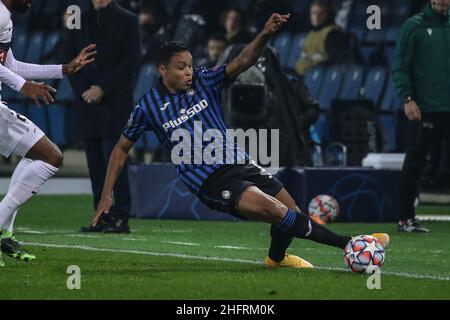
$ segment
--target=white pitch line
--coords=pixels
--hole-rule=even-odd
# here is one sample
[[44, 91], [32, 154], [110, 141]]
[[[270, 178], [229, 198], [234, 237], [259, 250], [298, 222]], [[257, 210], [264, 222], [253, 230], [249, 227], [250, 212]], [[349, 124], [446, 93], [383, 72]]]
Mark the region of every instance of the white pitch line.
[[147, 239], [141, 238], [143, 239], [135, 238], [121, 238], [121, 240], [130, 241], [142, 241], [144, 242], [149, 240]]
[[23, 230], [18, 229], [18, 230], [20, 233], [29, 234], [33, 234], [46, 235], [49, 233], [45, 232], [32, 230], [25, 230], [21, 229]]
[[[225, 262], [242, 263], [257, 265], [262, 265], [262, 261], [243, 259], [238, 259], [209, 256], [200, 256], [176, 253], [166, 253], [132, 250], [119, 249], [101, 248], [77, 245], [65, 245], [57, 244], [37, 243], [32, 242], [28, 243], [24, 243], [24, 245], [49, 248], [70, 249], [75, 249], [88, 251], [105, 252], [118, 253], [135, 254], [153, 256], [173, 257], [186, 259], [190, 259]], [[441, 281], [450, 281], [450, 276], [438, 276], [422, 274], [401, 272], [388, 272], [384, 271], [382, 274], [414, 279], [436, 280]], [[314, 270], [325, 270], [334, 271], [349, 272], [347, 269], [334, 267], [315, 266]]]
[[241, 250], [257, 250], [255, 249], [246, 247], [232, 246], [224, 245], [226, 246], [214, 246], [214, 248], [232, 249]]
[[131, 250], [118, 249], [102, 248], [86, 246], [78, 245], [67, 245], [53, 244], [41, 243], [25, 242], [24, 245], [40, 247], [52, 248], [67, 249], [75, 249], [88, 251], [105, 252], [117, 253], [136, 254], [154, 256], [161, 256], [182, 258], [189, 259], [207, 260], [212, 261], [228, 262], [232, 262], [252, 264], [262, 264], [262, 262], [258, 261], [242, 259], [237, 259], [218, 257], [213, 257], [190, 255], [186, 254], [170, 253], [151, 252], [147, 251]]
[[68, 234], [63, 236], [71, 237], [88, 238], [103, 238], [100, 236], [91, 235], [79, 234]]
[[424, 221], [450, 221], [450, 215], [418, 215], [416, 216], [417, 220]]
[[196, 243], [184, 242], [168, 241], [161, 241], [162, 243], [173, 244], [179, 245], [192, 246], [200, 246], [200, 244]]

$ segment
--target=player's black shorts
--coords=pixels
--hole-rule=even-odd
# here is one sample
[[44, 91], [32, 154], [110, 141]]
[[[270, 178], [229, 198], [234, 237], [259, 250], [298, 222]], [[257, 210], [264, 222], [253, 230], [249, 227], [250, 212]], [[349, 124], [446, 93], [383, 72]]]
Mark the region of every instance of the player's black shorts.
[[223, 212], [231, 214], [241, 219], [246, 219], [238, 213], [237, 206], [243, 192], [250, 186], [255, 186], [268, 195], [275, 196], [282, 190], [283, 186], [277, 179], [259, 167], [253, 164], [245, 165], [226, 165], [218, 169], [210, 175], [204, 183], [197, 195], [200, 200], [210, 208]]

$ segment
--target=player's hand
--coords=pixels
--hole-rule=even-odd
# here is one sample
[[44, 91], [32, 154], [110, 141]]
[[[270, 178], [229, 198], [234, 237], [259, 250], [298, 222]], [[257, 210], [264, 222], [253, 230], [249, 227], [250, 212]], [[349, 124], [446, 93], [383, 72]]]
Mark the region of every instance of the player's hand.
[[85, 102], [89, 104], [95, 104], [100, 103], [103, 98], [104, 94], [104, 92], [100, 86], [91, 86], [91, 88], [83, 93], [82, 96]]
[[281, 27], [283, 24], [287, 22], [290, 16], [290, 14], [285, 15], [281, 15], [277, 13], [274, 13], [269, 19], [266, 24], [264, 30], [267, 33], [271, 35], [275, 34]]
[[108, 197], [102, 197], [97, 207], [97, 209], [94, 217], [91, 224], [92, 226], [96, 226], [100, 217], [103, 213], [105, 213], [109, 214], [110, 209], [112, 206], [112, 197], [110, 196], [106, 196]]
[[92, 63], [95, 59], [95, 55], [97, 54], [97, 51], [95, 51], [96, 46], [95, 44], [91, 44], [83, 49], [76, 58], [71, 61], [70, 63], [63, 65], [63, 74], [67, 75], [71, 75], [77, 72], [82, 69], [82, 68], [88, 64]]
[[418, 106], [415, 101], [410, 101], [404, 105], [404, 111], [407, 118], [412, 121], [421, 121], [422, 118], [420, 110]]
[[21, 88], [20, 93], [25, 96], [32, 99], [36, 106], [40, 106], [39, 100], [43, 101], [47, 105], [55, 101], [52, 95], [58, 91], [56, 89], [44, 83], [39, 83], [32, 81], [26, 81], [23, 87]]

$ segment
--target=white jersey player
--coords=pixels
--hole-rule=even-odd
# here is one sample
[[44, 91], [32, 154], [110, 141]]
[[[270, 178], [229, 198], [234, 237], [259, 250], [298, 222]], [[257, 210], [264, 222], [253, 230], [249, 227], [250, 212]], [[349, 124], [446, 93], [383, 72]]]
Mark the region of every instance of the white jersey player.
[[[8, 192], [0, 203], [0, 229], [1, 233], [0, 266], [4, 266], [2, 252], [12, 257], [26, 261], [35, 259], [35, 256], [25, 251], [13, 236], [13, 225], [17, 210], [27, 202], [33, 195], [37, 194], [48, 179], [55, 175], [63, 160], [63, 155], [57, 146], [53, 144], [35, 124], [25, 117], [11, 110], [0, 98], [0, 154], [8, 158], [12, 154], [23, 157], [12, 176]], [[32, 6], [33, 0], [0, 0], [0, 91], [2, 85], [10, 87], [17, 92], [31, 99], [39, 106], [40, 100], [47, 105], [54, 101], [52, 94], [57, 91], [48, 85], [31, 81], [31, 79], [58, 79], [76, 72], [94, 60], [95, 51], [95, 45], [91, 45], [82, 50], [78, 56], [68, 64], [62, 65], [39, 65], [24, 63], [16, 60], [11, 49], [11, 44], [13, 29], [13, 23], [11, 19], [12, 12], [25, 13]]]

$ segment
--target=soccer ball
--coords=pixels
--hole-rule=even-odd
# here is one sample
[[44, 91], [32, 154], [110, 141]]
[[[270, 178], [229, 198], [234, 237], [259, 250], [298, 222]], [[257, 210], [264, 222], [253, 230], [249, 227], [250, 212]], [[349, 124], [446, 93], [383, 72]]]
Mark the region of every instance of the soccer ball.
[[308, 213], [314, 220], [318, 222], [329, 223], [335, 221], [339, 213], [339, 205], [337, 201], [332, 197], [328, 195], [319, 195], [314, 198], [311, 201], [308, 208]]
[[366, 235], [361, 235], [351, 239], [344, 249], [344, 261], [350, 270], [355, 273], [367, 273], [371, 274], [379, 270], [383, 266], [385, 259], [385, 251], [379, 240], [372, 236]]

